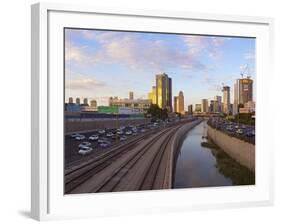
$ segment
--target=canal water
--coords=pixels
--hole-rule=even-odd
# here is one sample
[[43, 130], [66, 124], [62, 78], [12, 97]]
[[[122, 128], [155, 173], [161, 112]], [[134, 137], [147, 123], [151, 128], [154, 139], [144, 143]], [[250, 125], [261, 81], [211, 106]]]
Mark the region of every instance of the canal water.
[[199, 187], [222, 186], [227, 186], [232, 185], [232, 180], [220, 173], [217, 167], [217, 159], [212, 153], [211, 149], [201, 146], [201, 142], [205, 140], [201, 137], [207, 135], [207, 125], [205, 120], [198, 125], [190, 131], [187, 134], [183, 142], [178, 155], [176, 165], [174, 179], [173, 188], [184, 188]]

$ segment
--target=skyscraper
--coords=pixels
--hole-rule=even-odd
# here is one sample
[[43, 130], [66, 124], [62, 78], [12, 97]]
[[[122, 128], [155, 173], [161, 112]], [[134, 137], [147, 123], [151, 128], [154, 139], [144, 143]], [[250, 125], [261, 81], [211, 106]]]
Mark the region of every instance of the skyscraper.
[[73, 102], [73, 98], [71, 97], [69, 97], [69, 102], [67, 103], [72, 104]]
[[179, 92], [178, 101], [178, 105], [179, 111], [178, 112], [182, 114], [184, 114], [184, 96], [182, 91]]
[[129, 93], [129, 99], [132, 100], [134, 99], [134, 94], [131, 90]]
[[80, 98], [76, 98], [76, 104], [80, 105]]
[[162, 74], [160, 74], [156, 75], [156, 104], [162, 109], [167, 108], [170, 112], [172, 108], [172, 79], [168, 77], [168, 75], [164, 73]]
[[228, 86], [224, 86], [223, 89], [223, 112], [227, 114], [231, 113], [230, 112], [230, 87]]
[[208, 100], [206, 99], [202, 99], [202, 112], [206, 112], [204, 113], [208, 112]]
[[88, 99], [86, 98], [84, 98], [83, 103], [84, 105], [88, 105]]
[[210, 112], [212, 113], [215, 112], [215, 100], [210, 100], [209, 111]]
[[253, 80], [248, 77], [247, 78], [237, 79], [235, 84], [234, 85], [234, 104], [244, 104], [250, 101], [253, 101]]
[[188, 106], [188, 114], [191, 115], [193, 114], [193, 105], [191, 104], [189, 105]]
[[90, 106], [93, 107], [97, 107], [97, 101], [95, 100], [91, 100], [90, 102]]
[[178, 113], [179, 111], [179, 101], [178, 103], [179, 99], [178, 96], [174, 96], [174, 108], [173, 108], [175, 113]]
[[217, 96], [214, 97], [214, 112], [222, 112], [222, 97], [217, 95]]
[[153, 104], [156, 104], [156, 86], [153, 86], [152, 89], [152, 91], [148, 93], [148, 99], [151, 100], [152, 105]]

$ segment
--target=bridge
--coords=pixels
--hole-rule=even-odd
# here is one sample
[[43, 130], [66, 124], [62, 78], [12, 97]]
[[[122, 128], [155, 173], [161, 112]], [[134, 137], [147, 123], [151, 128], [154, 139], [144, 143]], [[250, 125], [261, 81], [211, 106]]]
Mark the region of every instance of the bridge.
[[72, 194], [81, 193], [104, 192], [135, 191], [139, 190], [168, 189], [172, 187], [172, 178], [176, 151], [182, 136], [189, 130], [201, 122], [201, 119], [182, 121], [161, 129], [156, 132], [145, 134], [123, 145], [116, 146], [109, 151], [98, 156], [94, 157], [82, 162], [74, 163], [67, 167], [65, 171], [65, 194]]

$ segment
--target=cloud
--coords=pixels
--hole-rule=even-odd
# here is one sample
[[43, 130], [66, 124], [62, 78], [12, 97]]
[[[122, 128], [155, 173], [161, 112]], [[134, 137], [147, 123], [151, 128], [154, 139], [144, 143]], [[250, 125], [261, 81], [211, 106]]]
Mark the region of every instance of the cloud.
[[98, 87], [103, 87], [105, 84], [102, 82], [98, 81], [94, 79], [89, 79], [90, 78], [86, 79], [82, 79], [66, 80], [65, 87], [68, 89], [81, 89], [83, 90], [88, 89], [92, 89]]
[[[186, 40], [190, 47], [187, 51], [185, 42], [182, 43], [182, 48], [172, 46], [168, 40], [160, 39], [155, 38], [156, 34], [152, 34], [153, 38], [143, 38], [143, 36], [138, 33], [110, 32], [83, 30], [71, 30], [71, 32], [67, 32], [66, 39], [66, 62], [70, 63], [86, 64], [93, 67], [96, 64], [116, 64], [128, 66], [129, 68], [134, 69], [161, 71], [171, 68], [193, 69], [202, 70], [206, 69], [206, 65], [203, 64], [198, 56], [200, 51], [202, 51], [200, 43], [200, 36], [194, 36], [193, 40]], [[94, 41], [96, 46], [94, 50], [86, 46], [83, 47], [77, 46], [71, 41], [75, 35], [88, 40]]]
[[65, 44], [65, 58], [66, 62], [75, 61], [82, 61], [82, 60], [84, 57], [83, 48], [79, 47], [76, 46], [71, 43], [72, 42], [66, 41]]
[[255, 59], [255, 54], [251, 52], [247, 53], [246, 53], [242, 56], [244, 56], [244, 59], [249, 60]]
[[231, 40], [231, 38], [223, 37], [216, 37], [204, 36], [190, 35], [188, 36], [184, 36], [183, 39], [184, 43], [187, 45], [188, 49], [188, 54], [194, 57], [198, 58], [203, 55], [203, 54], [208, 55], [209, 58], [213, 60], [217, 60], [223, 57], [223, 52], [221, 48], [225, 43], [226, 41]]

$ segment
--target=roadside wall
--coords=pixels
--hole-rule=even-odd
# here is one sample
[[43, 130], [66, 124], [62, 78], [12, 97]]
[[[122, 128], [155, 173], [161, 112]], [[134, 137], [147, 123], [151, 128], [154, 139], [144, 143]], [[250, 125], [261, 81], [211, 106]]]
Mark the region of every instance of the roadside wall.
[[231, 137], [224, 133], [209, 126], [208, 125], [207, 133], [209, 138], [230, 156], [242, 165], [248, 168], [252, 171], [255, 172], [255, 145], [248, 143], [234, 137]]
[[112, 119], [106, 119], [86, 120], [80, 120], [76, 119], [78, 120], [66, 120], [65, 123], [65, 133], [68, 134], [75, 132], [80, 132], [92, 130], [108, 128], [114, 128], [127, 125], [135, 125], [148, 123], [151, 120], [147, 119], [118, 119], [120, 120]]
[[187, 132], [200, 123], [201, 123], [202, 119], [198, 119], [189, 123], [187, 123], [177, 130], [174, 135], [171, 141], [171, 148], [170, 153], [168, 157], [165, 175], [164, 182], [164, 189], [170, 189], [172, 188], [173, 180], [174, 168], [175, 164], [175, 160], [178, 150], [178, 148], [184, 139], [185, 136]]

